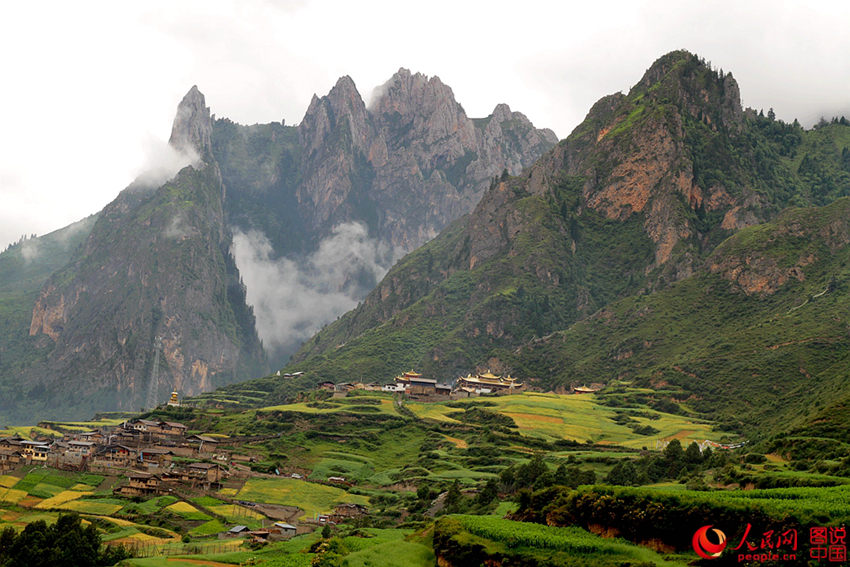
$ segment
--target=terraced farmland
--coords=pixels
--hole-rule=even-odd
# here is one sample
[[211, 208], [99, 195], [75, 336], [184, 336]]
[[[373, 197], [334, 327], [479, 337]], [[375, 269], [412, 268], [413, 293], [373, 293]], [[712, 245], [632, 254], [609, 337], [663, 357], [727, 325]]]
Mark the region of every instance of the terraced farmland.
[[592, 394], [576, 395], [565, 395], [527, 392], [508, 396], [477, 398], [451, 403], [426, 403], [410, 402], [405, 404], [418, 418], [448, 423], [459, 423], [455, 416], [463, 408], [480, 406], [512, 418], [521, 434], [548, 440], [572, 440], [583, 443], [590, 442], [637, 448], [645, 446], [653, 448], [656, 442], [677, 438], [685, 445], [692, 441], [717, 440], [722, 436], [711, 430], [711, 425], [707, 422], [678, 415], [664, 413], [649, 409], [642, 409], [641, 413], [653, 418], [638, 415], [632, 418], [637, 425], [653, 427], [658, 432], [648, 435], [637, 434], [631, 427], [617, 423], [618, 409], [600, 404], [596, 396]]
[[278, 479], [249, 479], [237, 495], [239, 499], [265, 503], [300, 507], [308, 518], [318, 514], [331, 512], [336, 504], [349, 503], [368, 505], [370, 500], [365, 496], [350, 494], [339, 488], [317, 484], [290, 478]]

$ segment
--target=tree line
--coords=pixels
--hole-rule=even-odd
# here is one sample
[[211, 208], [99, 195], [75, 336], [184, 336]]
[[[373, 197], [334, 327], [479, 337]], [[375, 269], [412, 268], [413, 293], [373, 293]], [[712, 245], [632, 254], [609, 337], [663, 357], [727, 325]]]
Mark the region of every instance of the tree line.
[[78, 514], [62, 514], [52, 526], [41, 520], [30, 523], [18, 534], [11, 526], [0, 531], [0, 567], [107, 567], [131, 556], [125, 548], [118, 546], [103, 546], [95, 525], [91, 523], [84, 527]]

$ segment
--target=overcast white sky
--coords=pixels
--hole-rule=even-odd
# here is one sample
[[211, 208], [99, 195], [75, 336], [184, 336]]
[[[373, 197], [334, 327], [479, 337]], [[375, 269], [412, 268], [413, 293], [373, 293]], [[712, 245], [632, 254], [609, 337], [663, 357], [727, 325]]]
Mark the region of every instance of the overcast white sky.
[[0, 10], [0, 108], [3, 118], [0, 133], [0, 250], [24, 233], [44, 234], [101, 209], [159, 152], [168, 135], [177, 103], [192, 85], [197, 83], [214, 113], [241, 122], [300, 121], [313, 93], [325, 94], [342, 74], [351, 75], [364, 97], [402, 66], [431, 75], [439, 75], [472, 117], [486, 116], [499, 101], [525, 113], [537, 126], [549, 127], [565, 138], [600, 96], [629, 89], [657, 57], [679, 47], [695, 52], [737, 77], [745, 106], [775, 109], [779, 118], [811, 124], [821, 115], [850, 114], [850, 2], [643, 1], [613, 2], [497, 2], [432, 1], [415, 4], [398, 1], [148, 1], [140, 2], [4, 2]]

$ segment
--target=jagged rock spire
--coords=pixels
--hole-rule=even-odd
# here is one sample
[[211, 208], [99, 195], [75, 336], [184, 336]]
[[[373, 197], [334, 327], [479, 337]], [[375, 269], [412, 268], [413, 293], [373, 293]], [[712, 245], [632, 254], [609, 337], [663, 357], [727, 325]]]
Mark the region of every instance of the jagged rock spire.
[[204, 95], [198, 90], [197, 86], [193, 86], [179, 103], [173, 124], [169, 143], [179, 151], [187, 153], [195, 152], [202, 158], [211, 152], [211, 136], [212, 128], [210, 110], [206, 105]]

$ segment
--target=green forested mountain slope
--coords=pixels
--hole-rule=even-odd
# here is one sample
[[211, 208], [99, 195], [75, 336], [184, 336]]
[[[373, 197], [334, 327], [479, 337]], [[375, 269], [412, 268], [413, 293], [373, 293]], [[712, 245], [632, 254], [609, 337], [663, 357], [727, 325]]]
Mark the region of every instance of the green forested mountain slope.
[[95, 215], [43, 236], [24, 240], [10, 247], [0, 255], [0, 412], [11, 409], [16, 402], [29, 394], [30, 389], [13, 380], [37, 360], [43, 358], [36, 347], [36, 339], [30, 337], [28, 331], [31, 321], [32, 309], [40, 288], [51, 274], [67, 264], [76, 250], [89, 234], [98, 217]]
[[687, 408], [715, 417], [733, 430], [750, 432], [805, 426], [829, 406], [840, 405], [850, 393], [848, 318], [850, 314], [850, 199], [843, 198], [824, 208], [789, 209], [772, 222], [742, 230], [721, 244], [707, 260], [705, 269], [664, 290], [617, 301], [568, 329], [533, 342], [505, 355], [517, 371], [535, 376], [547, 387], [569, 386], [594, 381], [609, 382], [624, 380], [645, 386], [679, 391], [673, 398]]

